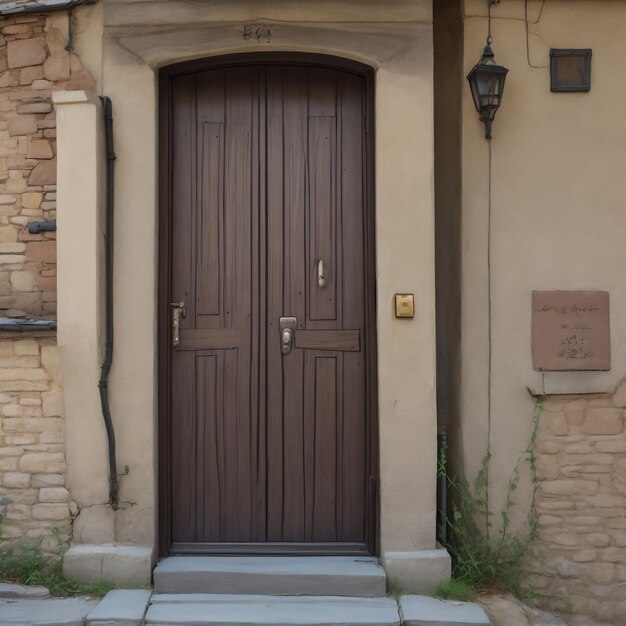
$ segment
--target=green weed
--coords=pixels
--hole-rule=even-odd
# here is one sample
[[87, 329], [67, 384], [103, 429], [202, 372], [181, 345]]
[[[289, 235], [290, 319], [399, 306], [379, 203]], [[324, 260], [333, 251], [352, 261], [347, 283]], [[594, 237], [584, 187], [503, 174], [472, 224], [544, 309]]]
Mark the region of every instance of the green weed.
[[476, 595], [474, 589], [468, 584], [461, 580], [453, 580], [440, 582], [437, 586], [434, 593], [435, 597], [448, 600], [455, 600], [459, 601], [470, 602], [474, 600]]
[[[102, 597], [114, 586], [107, 582], [86, 583], [79, 583], [64, 576], [62, 569], [62, 558], [58, 555], [46, 555], [42, 548], [42, 539], [27, 539], [16, 541], [8, 541], [3, 538], [3, 518], [0, 516], [0, 581], [28, 585], [40, 585], [48, 588], [51, 594], [57, 596], [68, 596], [85, 595]], [[61, 546], [58, 530], [53, 529], [52, 533]]]
[[527, 447], [520, 455], [508, 484], [505, 506], [499, 515], [500, 521], [498, 532], [492, 534], [492, 519], [494, 515], [489, 506], [488, 491], [488, 476], [491, 453], [487, 450], [472, 485], [465, 479], [451, 476], [447, 469], [447, 460], [443, 454], [439, 460], [439, 476], [446, 476], [451, 505], [447, 523], [448, 531], [447, 548], [453, 558], [453, 582], [458, 582], [477, 593], [488, 590], [510, 592], [520, 597], [527, 598], [533, 593], [522, 584], [528, 573], [524, 570], [524, 563], [538, 534], [539, 526], [533, 505], [528, 513], [526, 529], [522, 534], [511, 535], [511, 512], [515, 504], [514, 496], [519, 484], [521, 463], [525, 462], [529, 468], [534, 491], [537, 487], [535, 448], [540, 415], [543, 409], [543, 397], [539, 396], [535, 399], [531, 436]]

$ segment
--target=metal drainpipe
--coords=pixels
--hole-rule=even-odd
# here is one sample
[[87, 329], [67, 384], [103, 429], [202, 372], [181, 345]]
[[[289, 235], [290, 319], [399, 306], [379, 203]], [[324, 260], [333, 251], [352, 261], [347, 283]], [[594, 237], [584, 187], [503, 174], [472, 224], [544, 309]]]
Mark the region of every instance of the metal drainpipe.
[[108, 380], [113, 358], [113, 248], [114, 238], [113, 234], [114, 216], [114, 164], [116, 157], [113, 144], [113, 120], [111, 99], [107, 97], [101, 97], [104, 117], [106, 159], [106, 206], [105, 289], [105, 357], [101, 367], [101, 373], [98, 385], [100, 393], [102, 412], [108, 440], [109, 482], [109, 497], [112, 508], [117, 511], [119, 501], [115, 433], [112, 421], [108, 393]]

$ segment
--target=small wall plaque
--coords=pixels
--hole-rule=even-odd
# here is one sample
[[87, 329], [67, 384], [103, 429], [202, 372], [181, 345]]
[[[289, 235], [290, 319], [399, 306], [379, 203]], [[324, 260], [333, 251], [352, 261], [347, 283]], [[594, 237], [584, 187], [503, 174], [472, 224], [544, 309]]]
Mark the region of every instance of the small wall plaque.
[[533, 367], [540, 371], [559, 371], [610, 370], [610, 344], [609, 293], [601, 291], [534, 291], [532, 295], [532, 349]]
[[395, 296], [395, 314], [396, 318], [414, 318], [414, 295], [406, 293], [402, 294], [397, 293]]
[[583, 92], [590, 91], [591, 71], [591, 63], [592, 49], [550, 49], [550, 66], [551, 88], [551, 92]]

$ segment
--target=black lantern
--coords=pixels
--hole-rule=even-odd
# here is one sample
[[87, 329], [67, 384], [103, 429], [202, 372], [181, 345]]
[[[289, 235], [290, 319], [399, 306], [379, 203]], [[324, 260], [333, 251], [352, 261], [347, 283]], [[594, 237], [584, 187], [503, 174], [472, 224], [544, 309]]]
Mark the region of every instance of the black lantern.
[[494, 54], [491, 48], [489, 37], [487, 45], [482, 52], [480, 61], [474, 66], [467, 76], [475, 106], [485, 126], [485, 136], [489, 141], [492, 137], [491, 130], [492, 122], [501, 103], [507, 73], [508, 69], [495, 63]]

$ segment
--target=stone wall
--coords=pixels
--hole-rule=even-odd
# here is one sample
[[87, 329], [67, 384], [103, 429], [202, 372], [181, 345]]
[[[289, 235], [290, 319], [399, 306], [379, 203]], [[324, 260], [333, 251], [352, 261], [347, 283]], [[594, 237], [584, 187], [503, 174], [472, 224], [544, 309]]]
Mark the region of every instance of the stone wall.
[[576, 613], [585, 613], [616, 624], [626, 623], [626, 434], [624, 427], [626, 400], [626, 379], [612, 395], [552, 396], [547, 399], [540, 421], [538, 441], [538, 487], [535, 502], [541, 528], [537, 548], [542, 576], [532, 581], [542, 592], [569, 599]]
[[4, 516], [3, 532], [6, 539], [45, 537], [44, 546], [48, 551], [55, 551], [59, 544], [51, 535], [52, 527], [58, 527], [62, 541], [69, 540], [72, 513], [76, 512], [65, 485], [65, 470], [63, 397], [58, 364], [59, 354], [54, 333], [47, 332], [26, 337], [0, 332], [0, 515]]
[[56, 123], [51, 101], [51, 92], [68, 89], [93, 89], [93, 79], [82, 67], [76, 56], [68, 51], [68, 16], [65, 12], [49, 15], [26, 15], [0, 19], [0, 315], [15, 317], [53, 317], [56, 312], [56, 267], [55, 232], [30, 235], [27, 228], [31, 221], [56, 220]]

